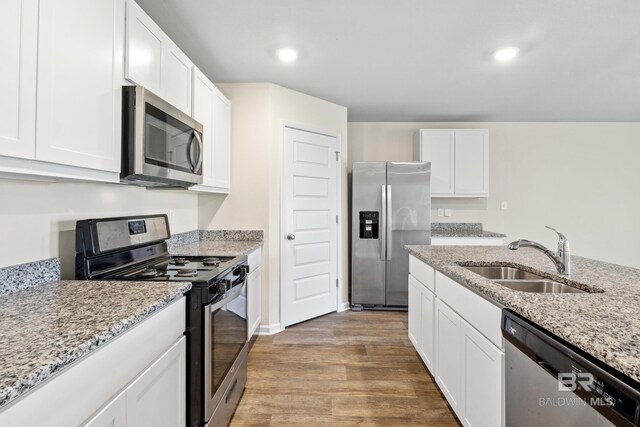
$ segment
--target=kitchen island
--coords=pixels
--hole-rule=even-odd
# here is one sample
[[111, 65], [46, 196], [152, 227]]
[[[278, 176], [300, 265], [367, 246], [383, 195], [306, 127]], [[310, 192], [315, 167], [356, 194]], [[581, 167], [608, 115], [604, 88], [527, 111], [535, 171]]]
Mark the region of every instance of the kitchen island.
[[[424, 246], [406, 246], [409, 253], [438, 271], [472, 290], [491, 302], [510, 309], [635, 380], [640, 382], [640, 270], [633, 268], [576, 256], [572, 256], [572, 273], [570, 277], [559, 275], [550, 261], [539, 252], [526, 249], [512, 251], [503, 246], [497, 247], [452, 246], [446, 247]], [[517, 267], [583, 289], [586, 293], [554, 294], [529, 293], [512, 290], [468, 270], [459, 264], [482, 266], [496, 265]]]

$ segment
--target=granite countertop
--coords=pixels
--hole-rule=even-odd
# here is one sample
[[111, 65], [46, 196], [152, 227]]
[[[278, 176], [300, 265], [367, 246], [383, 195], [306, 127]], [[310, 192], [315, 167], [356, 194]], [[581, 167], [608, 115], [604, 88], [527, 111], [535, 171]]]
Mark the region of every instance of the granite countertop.
[[[409, 252], [441, 272], [492, 301], [512, 310], [635, 380], [640, 382], [640, 269], [633, 268], [575, 256], [571, 257], [572, 273], [570, 278], [558, 275], [552, 262], [540, 252], [526, 248], [512, 251], [503, 246], [490, 247], [468, 246], [405, 246]], [[471, 265], [505, 265], [523, 268], [561, 282], [582, 288], [591, 293], [546, 294], [522, 292], [509, 289], [469, 271], [456, 263]]]
[[37, 285], [0, 296], [0, 404], [0, 408], [49, 378], [57, 372], [76, 361], [177, 299], [192, 287], [190, 283], [180, 282], [57, 281]]
[[262, 246], [262, 241], [248, 241], [226, 240], [201, 240], [196, 242], [173, 246], [170, 251], [172, 255], [193, 256], [232, 256], [245, 255]]
[[432, 229], [431, 237], [456, 238], [503, 238], [507, 235], [500, 233], [498, 233], [486, 230], [475, 231], [473, 230], [468, 230], [434, 231]]
[[489, 231], [483, 229], [483, 224], [479, 223], [431, 223], [431, 237], [456, 238], [503, 238], [507, 236], [505, 234]]

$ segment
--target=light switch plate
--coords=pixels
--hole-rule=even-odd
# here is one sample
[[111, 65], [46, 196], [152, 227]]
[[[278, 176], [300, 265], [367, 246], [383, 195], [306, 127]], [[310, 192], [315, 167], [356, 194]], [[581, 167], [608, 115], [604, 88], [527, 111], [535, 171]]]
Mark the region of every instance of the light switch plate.
[[508, 205], [507, 201], [501, 201], [501, 205], [500, 206], [501, 210], [506, 210], [508, 209]]
[[451, 217], [452, 215], [452, 210], [450, 208], [446, 208], [445, 207], [444, 212], [445, 217]]

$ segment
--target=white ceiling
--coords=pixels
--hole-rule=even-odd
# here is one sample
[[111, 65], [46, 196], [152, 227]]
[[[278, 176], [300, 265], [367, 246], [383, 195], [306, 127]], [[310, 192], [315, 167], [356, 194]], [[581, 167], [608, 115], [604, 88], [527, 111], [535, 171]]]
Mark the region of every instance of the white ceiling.
[[[271, 82], [346, 106], [353, 121], [640, 121], [640, 1], [633, 0], [223, 0], [136, 0], [214, 82]], [[515, 45], [521, 48], [520, 56], [511, 64], [499, 64], [491, 59], [492, 50], [505, 45]], [[274, 51], [281, 46], [292, 46], [300, 51], [299, 60], [292, 64], [283, 64], [276, 59]]]

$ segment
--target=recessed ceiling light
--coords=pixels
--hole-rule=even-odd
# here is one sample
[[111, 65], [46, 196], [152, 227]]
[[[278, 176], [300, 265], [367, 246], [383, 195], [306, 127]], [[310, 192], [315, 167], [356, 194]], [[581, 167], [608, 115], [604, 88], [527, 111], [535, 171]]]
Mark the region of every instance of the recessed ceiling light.
[[505, 47], [495, 51], [493, 55], [494, 59], [500, 62], [507, 62], [513, 60], [518, 54], [520, 50], [516, 47], [509, 46], [511, 47]]
[[279, 59], [282, 61], [287, 63], [292, 62], [296, 60], [298, 56], [298, 54], [294, 49], [288, 48], [281, 48], [276, 52]]

